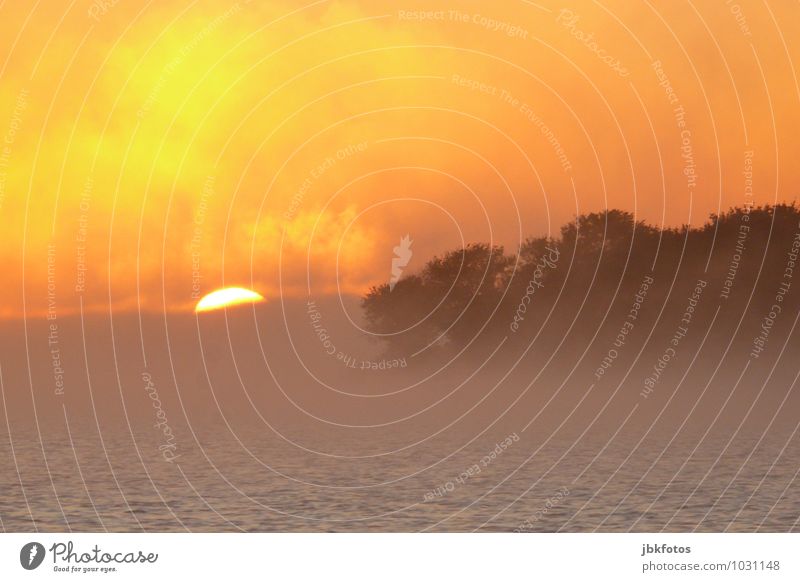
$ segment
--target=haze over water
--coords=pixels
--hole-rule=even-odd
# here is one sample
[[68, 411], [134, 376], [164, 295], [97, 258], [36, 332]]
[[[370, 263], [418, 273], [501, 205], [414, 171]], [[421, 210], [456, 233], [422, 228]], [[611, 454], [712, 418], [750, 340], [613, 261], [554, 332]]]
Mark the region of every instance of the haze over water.
[[7, 531], [796, 531], [800, 527], [799, 354], [800, 288], [800, 75], [800, 3], [781, 1], [698, 2], [605, 0], [480, 2], [473, 0], [318, 0], [108, 2], [0, 3], [0, 529]]

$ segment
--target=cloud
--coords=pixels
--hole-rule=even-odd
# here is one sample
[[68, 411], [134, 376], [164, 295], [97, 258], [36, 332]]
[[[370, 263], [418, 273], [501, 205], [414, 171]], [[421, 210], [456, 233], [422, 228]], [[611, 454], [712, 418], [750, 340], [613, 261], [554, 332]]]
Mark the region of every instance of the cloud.
[[[658, 223], [702, 222], [709, 212], [743, 202], [744, 150], [753, 150], [758, 203], [794, 197], [776, 184], [797, 184], [797, 137], [786, 130], [800, 122], [789, 57], [769, 13], [757, 5], [742, 4], [750, 36], [744, 34], [739, 18], [722, 10], [696, 14], [677, 7], [653, 8], [578, 2], [568, 7], [570, 19], [560, 18], [562, 8], [513, 3], [499, 7], [475, 2], [317, 2], [304, 9], [291, 2], [164, 2], [146, 9], [121, 1], [93, 20], [82, 10], [33, 12], [22, 4], [6, 7], [0, 31], [8, 56], [0, 90], [0, 139], [14, 133], [0, 159], [0, 212], [6, 225], [1, 253], [7, 267], [1, 314], [38, 313], [46, 312], [48, 274], [54, 277], [62, 310], [120, 308], [189, 309], [199, 286], [204, 293], [223, 283], [253, 285], [266, 295], [360, 291], [388, 280], [394, 244], [408, 233], [415, 242], [415, 261], [472, 240], [494, 240], [514, 249], [522, 235], [548, 232], [579, 213], [609, 206], [635, 210], [640, 217]], [[777, 10], [782, 35], [797, 31], [796, 7]], [[687, 180], [683, 130], [687, 130], [697, 177], [694, 187]], [[672, 104], [652, 63], [658, 60], [678, 100]], [[681, 127], [675, 106], [684, 108], [686, 127]], [[616, 70], [603, 60], [607, 54], [619, 62]]]

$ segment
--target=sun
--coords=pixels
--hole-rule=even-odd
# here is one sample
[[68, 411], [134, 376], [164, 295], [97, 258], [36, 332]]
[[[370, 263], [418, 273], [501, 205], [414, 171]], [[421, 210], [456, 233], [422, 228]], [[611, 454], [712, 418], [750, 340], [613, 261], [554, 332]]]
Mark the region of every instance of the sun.
[[212, 292], [204, 296], [197, 304], [195, 308], [195, 313], [210, 311], [247, 303], [255, 303], [264, 301], [264, 297], [255, 291], [239, 287], [227, 287]]

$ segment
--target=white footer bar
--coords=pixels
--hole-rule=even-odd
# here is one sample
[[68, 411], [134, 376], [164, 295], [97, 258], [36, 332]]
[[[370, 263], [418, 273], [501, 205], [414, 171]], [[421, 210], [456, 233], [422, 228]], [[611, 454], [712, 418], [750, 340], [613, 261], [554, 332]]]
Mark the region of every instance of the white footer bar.
[[203, 580], [341, 580], [345, 581], [446, 580], [468, 581], [507, 580], [705, 580], [800, 580], [800, 537], [796, 534], [357, 534], [19, 534], [0, 534], [0, 580], [177, 580], [192, 574]]

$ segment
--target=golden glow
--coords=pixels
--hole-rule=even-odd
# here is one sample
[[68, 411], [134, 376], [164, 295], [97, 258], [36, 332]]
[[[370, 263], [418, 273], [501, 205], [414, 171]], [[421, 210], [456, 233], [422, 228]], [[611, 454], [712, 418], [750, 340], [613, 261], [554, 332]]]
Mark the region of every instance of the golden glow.
[[[57, 304], [58, 314], [113, 310], [178, 311], [194, 309], [195, 280], [214, 290], [231, 280], [248, 281], [267, 296], [307, 297], [310, 280], [313, 294], [359, 294], [388, 281], [393, 247], [407, 233], [415, 242], [411, 271], [425, 259], [472, 241], [495, 241], [514, 251], [521, 235], [553, 234], [577, 214], [611, 208], [635, 210], [637, 218], [658, 225], [700, 224], [711, 214], [744, 203], [745, 170], [761, 204], [794, 198], [800, 179], [800, 138], [791, 128], [800, 126], [800, 90], [791, 71], [800, 58], [798, 3], [751, 4], [739, 17], [717, 3], [642, 2], [576, 0], [563, 10], [558, 3], [517, 1], [488, 3], [445, 0], [323, 0], [302, 6], [290, 0], [220, 3], [213, 0], [171, 0], [149, 3], [0, 2], [0, 261], [3, 265], [0, 318], [47, 314]], [[627, 76], [600, 60], [599, 54], [619, 59]], [[691, 167], [681, 150], [691, 145]]]
[[264, 301], [264, 297], [254, 291], [239, 287], [229, 287], [214, 291], [204, 296], [197, 304], [195, 308], [196, 313], [215, 310], [247, 303], [255, 303]]

